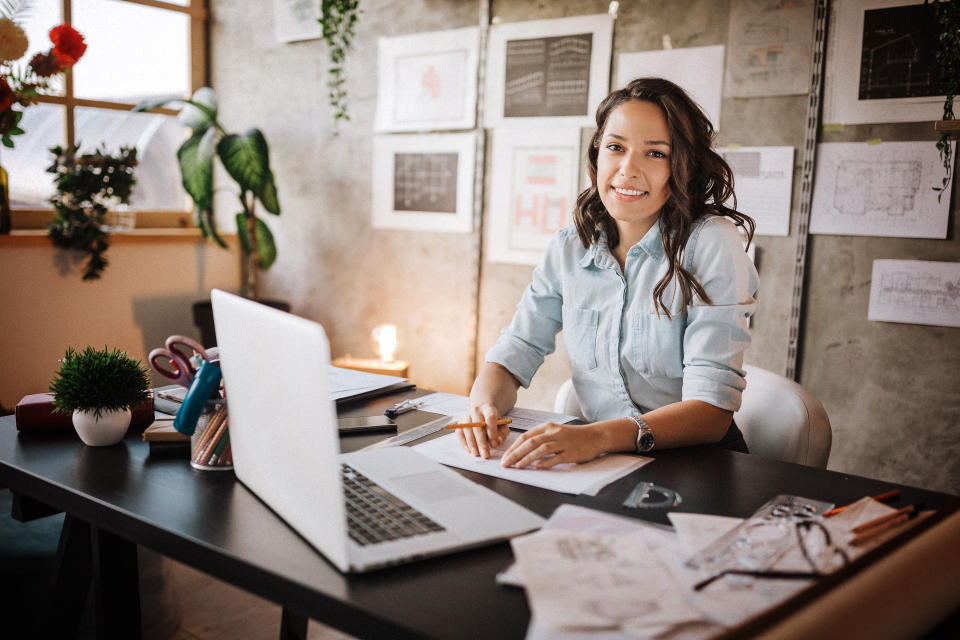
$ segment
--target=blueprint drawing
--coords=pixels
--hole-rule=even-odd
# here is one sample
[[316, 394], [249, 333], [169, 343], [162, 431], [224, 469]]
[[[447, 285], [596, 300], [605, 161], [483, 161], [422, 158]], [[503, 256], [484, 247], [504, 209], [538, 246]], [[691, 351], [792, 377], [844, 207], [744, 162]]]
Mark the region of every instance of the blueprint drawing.
[[944, 326], [960, 327], [960, 262], [946, 262], [907, 260], [875, 260], [873, 266], [868, 320]]

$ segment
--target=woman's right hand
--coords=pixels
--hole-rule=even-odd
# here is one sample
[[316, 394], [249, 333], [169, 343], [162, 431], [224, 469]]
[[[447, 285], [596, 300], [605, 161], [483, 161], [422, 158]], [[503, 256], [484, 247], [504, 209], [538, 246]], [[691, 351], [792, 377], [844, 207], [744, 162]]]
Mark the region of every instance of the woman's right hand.
[[467, 418], [467, 422], [485, 422], [485, 427], [465, 428], [455, 430], [462, 446], [471, 455], [489, 459], [490, 455], [490, 449], [500, 446], [504, 441], [509, 433], [509, 427], [505, 425], [497, 425], [497, 421], [501, 418], [499, 411], [491, 402], [477, 405], [471, 405]]

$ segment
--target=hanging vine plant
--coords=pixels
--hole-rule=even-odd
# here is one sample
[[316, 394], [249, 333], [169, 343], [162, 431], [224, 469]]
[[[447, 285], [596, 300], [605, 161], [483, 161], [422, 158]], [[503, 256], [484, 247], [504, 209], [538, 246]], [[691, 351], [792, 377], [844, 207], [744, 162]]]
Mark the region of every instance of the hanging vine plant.
[[109, 237], [103, 227], [108, 208], [128, 203], [135, 182], [134, 171], [137, 164], [136, 149], [123, 147], [115, 157], [102, 148], [91, 153], [75, 156], [80, 144], [65, 150], [58, 146], [50, 149], [56, 158], [47, 171], [53, 174], [57, 193], [50, 199], [55, 211], [54, 221], [47, 226], [49, 236], [56, 247], [83, 251], [89, 256], [84, 269], [83, 280], [97, 280], [107, 265], [104, 255], [109, 245]]
[[[941, 72], [942, 84], [945, 95], [942, 121], [955, 120], [953, 108], [954, 98], [960, 91], [960, 3], [956, 0], [932, 0], [939, 29], [936, 59]], [[951, 133], [947, 131], [941, 131], [935, 143], [945, 170], [941, 186], [932, 188], [938, 192], [938, 202], [945, 193], [949, 193], [949, 187], [952, 175], [952, 148]]]
[[330, 75], [328, 82], [329, 100], [334, 113], [334, 135], [338, 135], [340, 121], [349, 119], [347, 101], [346, 80], [344, 68], [347, 53], [351, 48], [359, 15], [359, 0], [321, 0], [321, 16], [319, 20], [322, 27], [322, 36], [328, 47], [331, 67], [327, 70]]

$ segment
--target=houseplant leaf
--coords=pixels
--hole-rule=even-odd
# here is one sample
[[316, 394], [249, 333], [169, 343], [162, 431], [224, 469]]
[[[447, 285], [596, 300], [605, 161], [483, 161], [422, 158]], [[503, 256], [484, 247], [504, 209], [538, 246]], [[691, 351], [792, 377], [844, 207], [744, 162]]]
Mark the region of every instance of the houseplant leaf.
[[218, 107], [217, 99], [213, 90], [208, 87], [203, 87], [195, 91], [190, 101], [185, 101], [184, 107], [177, 116], [177, 122], [196, 131], [204, 131], [216, 122]]
[[[259, 217], [254, 217], [256, 228], [256, 235], [258, 254], [258, 266], [260, 270], [265, 271], [270, 268], [277, 258], [277, 250], [272, 233], [267, 225]], [[238, 212], [236, 216], [238, 237], [240, 241], [241, 247], [245, 254], [250, 255], [252, 245], [247, 224], [247, 218], [245, 212]]]
[[172, 95], [167, 95], [165, 96], [158, 96], [147, 98], [138, 103], [132, 110], [135, 112], [141, 112], [150, 111], [171, 102], [178, 102], [183, 100], [182, 96]]
[[242, 134], [228, 134], [221, 139], [217, 147], [218, 154], [226, 170], [244, 191], [252, 191], [261, 201], [268, 211], [276, 214], [280, 212], [276, 189], [272, 173], [269, 167], [268, 146], [264, 136], [258, 129], [251, 129]]
[[179, 148], [177, 153], [181, 171], [183, 186], [193, 201], [195, 208], [201, 211], [207, 211], [212, 207], [213, 187], [213, 160], [215, 148], [214, 142], [217, 130], [209, 128], [204, 131], [197, 131]]

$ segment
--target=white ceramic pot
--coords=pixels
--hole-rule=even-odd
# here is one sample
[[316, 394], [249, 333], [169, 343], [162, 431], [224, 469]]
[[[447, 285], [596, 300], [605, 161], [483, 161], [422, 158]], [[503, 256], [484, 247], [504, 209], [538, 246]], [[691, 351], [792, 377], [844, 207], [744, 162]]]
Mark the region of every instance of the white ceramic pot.
[[120, 442], [124, 437], [131, 421], [131, 411], [128, 407], [122, 410], [102, 411], [99, 419], [95, 417], [93, 410], [75, 410], [72, 419], [75, 429], [83, 442], [90, 446], [108, 446]]

